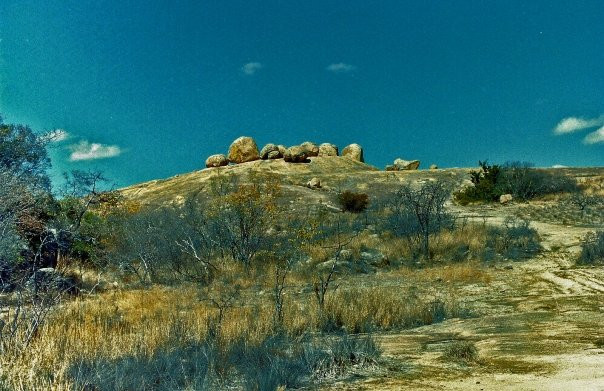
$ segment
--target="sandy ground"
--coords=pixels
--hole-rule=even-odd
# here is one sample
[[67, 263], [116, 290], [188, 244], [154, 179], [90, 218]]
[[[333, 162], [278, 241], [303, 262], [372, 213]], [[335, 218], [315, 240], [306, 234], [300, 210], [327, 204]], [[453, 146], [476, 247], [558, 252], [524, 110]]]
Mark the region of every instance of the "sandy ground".
[[[472, 285], [464, 286], [461, 293], [480, 310], [480, 315], [466, 319], [451, 319], [442, 323], [418, 328], [398, 334], [382, 334], [376, 335], [383, 349], [384, 363], [372, 373], [331, 385], [330, 389], [365, 390], [604, 390], [604, 268], [575, 268], [574, 262], [579, 250], [580, 240], [590, 229], [535, 222], [533, 226], [539, 231], [545, 250], [534, 259], [497, 265], [492, 271], [493, 281], [486, 286]], [[447, 361], [441, 356], [445, 345], [457, 340], [474, 341], [480, 353], [479, 363], [469, 365]], [[514, 210], [496, 206], [463, 211], [468, 217], [493, 223], [499, 223]]]

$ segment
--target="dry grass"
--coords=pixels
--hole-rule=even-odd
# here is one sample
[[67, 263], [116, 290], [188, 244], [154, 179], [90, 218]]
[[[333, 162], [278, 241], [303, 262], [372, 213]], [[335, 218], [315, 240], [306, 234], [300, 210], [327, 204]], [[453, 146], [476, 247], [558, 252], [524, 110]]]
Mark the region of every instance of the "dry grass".
[[449, 284], [471, 284], [478, 283], [487, 284], [491, 282], [493, 278], [491, 274], [484, 266], [477, 262], [467, 262], [469, 263], [450, 264], [442, 266], [435, 266], [422, 269], [401, 268], [393, 272], [394, 275], [398, 275], [407, 280], [426, 283], [443, 282]]
[[[25, 352], [8, 352], [0, 356], [0, 377], [9, 389], [23, 390], [38, 389], [73, 389], [68, 369], [81, 360], [104, 359], [112, 360], [129, 355], [148, 357], [158, 350], [174, 343], [175, 336], [186, 335], [187, 341], [200, 343], [207, 337], [209, 320], [216, 320], [218, 311], [209, 300], [204, 300], [207, 291], [194, 286], [181, 286], [175, 287], [155, 286], [148, 289], [106, 291], [94, 296], [83, 296], [64, 303], [52, 315]], [[326, 317], [350, 332], [404, 328], [430, 323], [462, 314], [457, 302], [451, 298], [423, 297], [396, 286], [361, 287], [335, 290], [328, 295], [323, 319], [320, 315], [312, 292], [298, 293], [297, 277], [292, 274], [288, 286], [283, 327], [289, 335], [298, 335], [310, 331], [321, 331]], [[251, 342], [260, 341], [273, 332], [272, 292], [268, 288], [270, 284], [270, 272], [264, 281], [253, 283], [257, 276], [241, 278], [242, 294], [236, 305], [225, 311], [218, 339], [225, 346], [241, 338]]]

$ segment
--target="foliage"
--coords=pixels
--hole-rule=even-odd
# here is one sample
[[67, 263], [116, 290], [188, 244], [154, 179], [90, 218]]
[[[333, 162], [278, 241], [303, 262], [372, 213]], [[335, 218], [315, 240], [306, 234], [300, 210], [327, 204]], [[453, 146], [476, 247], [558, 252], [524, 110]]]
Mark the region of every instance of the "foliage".
[[239, 339], [227, 345], [220, 345], [210, 336], [201, 342], [191, 341], [184, 343], [178, 341], [158, 349], [150, 355], [140, 354], [123, 356], [116, 359], [98, 358], [90, 360], [82, 360], [69, 369], [69, 375], [78, 389], [112, 390], [123, 389], [140, 389], [159, 390], [190, 389], [201, 390], [223, 388], [243, 383], [246, 389], [271, 391], [283, 388], [296, 388], [309, 383], [311, 379], [320, 379], [328, 375], [341, 373], [349, 366], [374, 362], [382, 353], [371, 336], [350, 336], [345, 334], [320, 339], [330, 339], [326, 344], [318, 338], [303, 337], [296, 341], [284, 334], [272, 334], [255, 344], [246, 339]]
[[575, 180], [559, 172], [550, 172], [533, 168], [533, 164], [526, 162], [508, 162], [501, 167], [502, 174], [499, 186], [502, 194], [512, 194], [514, 199], [523, 200], [530, 200], [545, 195], [566, 192], [578, 192], [578, 187]]
[[17, 178], [27, 182], [30, 187], [39, 187], [48, 189], [50, 184], [46, 171], [50, 166], [50, 161], [47, 154], [46, 147], [47, 140], [44, 136], [38, 135], [31, 130], [28, 126], [16, 124], [4, 124], [0, 116], [0, 170], [4, 172], [9, 172]]
[[486, 161], [479, 161], [480, 170], [470, 172], [472, 185], [454, 194], [456, 201], [463, 205], [473, 202], [497, 202], [502, 194], [511, 194], [516, 200], [528, 200], [545, 195], [566, 192], [576, 192], [578, 188], [576, 181], [558, 172], [551, 172], [533, 168], [533, 163], [523, 162], [508, 162], [503, 165], [491, 165]]
[[581, 251], [578, 261], [579, 264], [586, 265], [604, 264], [604, 231], [597, 232], [593, 232], [587, 235], [582, 244]]
[[396, 236], [408, 238], [418, 244], [425, 259], [430, 259], [430, 237], [444, 229], [454, 227], [454, 217], [444, 209], [444, 205], [450, 194], [448, 186], [441, 181], [423, 183], [419, 188], [415, 189], [408, 185], [402, 186], [387, 203], [390, 213], [385, 222], [386, 228]]
[[369, 204], [369, 198], [368, 194], [364, 193], [358, 193], [347, 190], [342, 192], [338, 196], [338, 201], [341, 207], [342, 211], [354, 213], [358, 213], [362, 212], [366, 210]]
[[489, 202], [498, 200], [500, 195], [503, 194], [501, 189], [499, 189], [497, 185], [501, 175], [501, 167], [498, 165], [491, 165], [486, 161], [479, 161], [480, 170], [476, 171], [470, 171], [470, 178], [473, 185], [466, 188], [454, 194], [455, 198], [460, 204], [465, 205], [471, 202], [480, 201], [485, 201]]
[[537, 253], [541, 250], [540, 239], [536, 230], [530, 226], [530, 221], [513, 217], [507, 217], [502, 227], [488, 227], [487, 231], [486, 246], [484, 256], [485, 260], [491, 260], [496, 255], [512, 260], [517, 260], [529, 257]]

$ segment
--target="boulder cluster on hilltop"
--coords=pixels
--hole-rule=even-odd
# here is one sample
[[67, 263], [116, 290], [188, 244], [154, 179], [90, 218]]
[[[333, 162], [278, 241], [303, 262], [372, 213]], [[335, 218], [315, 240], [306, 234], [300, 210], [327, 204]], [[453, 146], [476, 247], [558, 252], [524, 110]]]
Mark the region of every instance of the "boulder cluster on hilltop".
[[223, 154], [215, 154], [208, 157], [205, 163], [207, 168], [227, 166], [229, 163], [238, 164], [259, 160], [263, 160], [284, 159], [285, 162], [296, 163], [301, 163], [308, 162], [311, 157], [341, 156], [364, 163], [363, 150], [359, 144], [352, 144], [345, 147], [340, 156], [338, 146], [330, 143], [323, 143], [319, 145], [309, 141], [303, 142], [302, 144], [288, 147], [272, 143], [266, 144], [260, 151], [254, 139], [250, 137], [242, 136], [233, 141], [230, 146], [227, 155]]
[[[208, 157], [205, 162], [206, 168], [221, 167], [231, 164], [240, 164], [260, 160], [269, 160], [282, 159], [286, 162], [291, 163], [304, 163], [309, 162], [309, 158], [320, 157], [335, 157], [339, 156], [344, 157], [360, 162], [364, 162], [363, 148], [358, 144], [354, 143], [345, 147], [340, 151], [337, 146], [331, 143], [327, 143], [317, 144], [313, 142], [307, 141], [300, 144], [288, 147], [279, 144], [267, 143], [260, 151], [254, 139], [250, 137], [242, 136], [233, 141], [230, 146], [227, 155], [223, 154], [215, 154]], [[420, 165], [420, 160], [405, 160], [397, 157], [392, 164], [386, 166], [386, 171], [395, 171], [418, 170]], [[431, 170], [437, 169], [437, 165], [430, 165]]]

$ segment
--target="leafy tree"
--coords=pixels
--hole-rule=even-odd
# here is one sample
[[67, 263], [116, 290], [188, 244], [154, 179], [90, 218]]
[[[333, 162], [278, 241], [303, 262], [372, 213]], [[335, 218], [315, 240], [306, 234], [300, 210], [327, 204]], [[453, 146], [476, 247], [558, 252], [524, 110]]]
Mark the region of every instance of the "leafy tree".
[[46, 172], [50, 165], [50, 160], [46, 151], [47, 138], [41, 135], [36, 134], [26, 125], [4, 124], [0, 116], [0, 170], [11, 173], [14, 176], [27, 182], [29, 187], [39, 186], [49, 189], [50, 182]]

